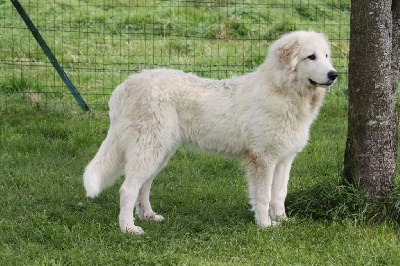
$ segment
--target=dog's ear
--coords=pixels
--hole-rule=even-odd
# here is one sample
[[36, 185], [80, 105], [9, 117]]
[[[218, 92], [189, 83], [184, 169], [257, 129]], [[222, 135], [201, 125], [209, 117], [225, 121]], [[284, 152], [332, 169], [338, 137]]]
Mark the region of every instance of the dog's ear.
[[291, 42], [293, 43], [286, 43], [279, 47], [278, 46], [277, 52], [278, 56], [283, 64], [284, 64], [286, 68], [293, 70], [295, 70], [296, 66], [298, 62], [298, 54], [300, 49], [300, 45], [296, 42]]

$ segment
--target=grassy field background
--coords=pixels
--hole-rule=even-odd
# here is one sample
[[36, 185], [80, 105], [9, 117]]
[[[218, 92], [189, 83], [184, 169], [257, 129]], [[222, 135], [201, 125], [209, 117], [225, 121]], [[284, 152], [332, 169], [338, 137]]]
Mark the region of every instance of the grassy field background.
[[[82, 113], [52, 70], [43, 54], [12, 9], [10, 1], [0, 1], [0, 14], [4, 27], [0, 26], [0, 158], [0, 265], [313, 265], [400, 265], [400, 237], [398, 229], [400, 193], [395, 191], [390, 198], [374, 204], [343, 181], [342, 167], [347, 127], [347, 69], [349, 1], [261, 1], [122, 1], [22, 1], [77, 87], [82, 92], [92, 108], [92, 115]], [[287, 206], [290, 220], [280, 226], [263, 230], [256, 226], [248, 202], [244, 173], [236, 159], [228, 159], [186, 148], [180, 149], [154, 182], [151, 199], [155, 210], [167, 219], [160, 223], [137, 221], [147, 234], [139, 237], [120, 233], [118, 226], [119, 199], [118, 190], [122, 180], [95, 199], [86, 199], [81, 178], [84, 167], [96, 152], [108, 129], [107, 100], [112, 89], [130, 73], [146, 68], [169, 67], [191, 71], [203, 76], [222, 78], [251, 71], [264, 59], [268, 45], [284, 31], [310, 29], [326, 32], [332, 41], [335, 65], [342, 74], [335, 86], [330, 89], [318, 120], [312, 127], [309, 145], [296, 158], [292, 169]]]
[[[202, 1], [162, 1], [158, 0], [80, 1], [39, 0], [34, 2], [30, 1], [20, 1], [73, 82], [93, 109], [105, 107], [110, 93], [116, 86], [130, 74], [147, 68], [166, 67], [190, 71], [202, 76], [214, 78], [224, 78], [242, 74], [251, 71], [264, 60], [269, 44], [285, 32], [295, 30], [316, 30], [326, 33], [331, 40], [335, 66], [340, 73], [347, 74], [347, 64], [349, 29], [349, 0], [330, 0], [322, 1], [310, 0], [282, 1], [246, 0]], [[0, 18], [4, 26], [0, 25], [0, 60], [0, 88], [3, 95], [0, 103], [29, 102], [34, 104], [59, 106], [69, 108], [74, 103], [61, 80], [9, 1], [0, 1]], [[347, 85], [347, 76], [343, 75], [332, 89], [337, 93], [345, 93]]]

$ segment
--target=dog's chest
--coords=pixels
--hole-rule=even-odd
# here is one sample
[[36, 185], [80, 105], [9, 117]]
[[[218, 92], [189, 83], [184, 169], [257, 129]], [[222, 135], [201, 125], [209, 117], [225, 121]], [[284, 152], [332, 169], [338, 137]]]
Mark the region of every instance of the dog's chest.
[[[286, 155], [292, 153], [296, 153], [302, 150], [308, 141], [310, 127], [317, 115], [321, 104], [322, 98], [316, 96], [313, 98], [306, 99], [299, 103], [293, 104], [293, 102], [279, 102], [259, 112], [249, 124], [251, 135], [251, 145], [267, 152], [282, 155]], [[264, 117], [264, 121], [259, 121], [258, 117]]]

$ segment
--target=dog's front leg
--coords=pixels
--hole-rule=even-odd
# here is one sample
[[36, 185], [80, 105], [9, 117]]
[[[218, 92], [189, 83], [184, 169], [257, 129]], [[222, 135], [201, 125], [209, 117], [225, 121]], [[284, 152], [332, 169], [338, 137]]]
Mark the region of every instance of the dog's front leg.
[[264, 158], [259, 158], [255, 156], [252, 156], [251, 160], [246, 160], [247, 171], [247, 175], [249, 186], [249, 193], [252, 209], [254, 212], [257, 225], [263, 228], [268, 227], [272, 225], [271, 220], [269, 214], [269, 207], [271, 198], [271, 194], [272, 180], [275, 167], [275, 162]]
[[289, 178], [290, 171], [292, 162], [293, 162], [294, 156], [292, 155], [281, 160], [277, 165], [275, 169], [273, 178], [271, 196], [270, 211], [270, 215], [273, 223], [278, 224], [283, 221], [287, 220], [285, 209], [285, 201], [287, 194], [287, 189]]

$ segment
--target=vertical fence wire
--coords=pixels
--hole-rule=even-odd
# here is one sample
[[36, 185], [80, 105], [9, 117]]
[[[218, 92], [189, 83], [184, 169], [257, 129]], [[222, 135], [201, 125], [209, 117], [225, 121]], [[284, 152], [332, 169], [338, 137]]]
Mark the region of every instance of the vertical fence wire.
[[[104, 109], [113, 89], [130, 74], [149, 68], [174, 68], [192, 72], [201, 76], [219, 79], [241, 74], [254, 70], [265, 58], [269, 45], [282, 34], [295, 30], [314, 30], [326, 33], [332, 43], [334, 65], [342, 75], [328, 93], [338, 98], [347, 96], [347, 72], [350, 8], [350, 0], [207, 0], [198, 1], [190, 0], [114, 0], [110, 1], [104, 0], [83, 1], [75, 0], [20, 0], [21, 3], [72, 81], [92, 109]], [[0, 108], [32, 106], [39, 107], [44, 105], [65, 110], [75, 109], [76, 104], [50, 63], [9, 1], [0, 1], [0, 98]]]

